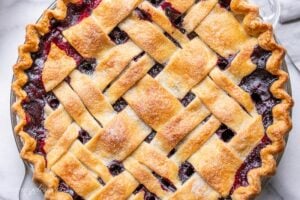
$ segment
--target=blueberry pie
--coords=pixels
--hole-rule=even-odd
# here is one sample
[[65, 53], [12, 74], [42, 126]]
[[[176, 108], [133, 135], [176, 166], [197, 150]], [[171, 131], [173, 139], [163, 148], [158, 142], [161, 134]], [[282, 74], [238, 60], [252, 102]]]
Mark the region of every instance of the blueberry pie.
[[251, 199], [261, 191], [261, 179], [274, 173], [276, 166], [275, 157], [284, 147], [284, 138], [291, 127], [290, 112], [293, 102], [283, 87], [289, 76], [280, 69], [285, 52], [274, 40], [271, 26], [261, 21], [257, 8], [243, 0], [57, 0], [55, 8], [47, 10], [37, 24], [27, 26], [26, 43], [19, 48], [19, 59], [14, 68], [15, 81], [12, 86], [17, 98], [13, 108], [20, 119], [15, 131], [23, 140], [22, 158], [34, 165], [34, 180], [42, 185], [46, 199], [133, 200], [146, 199], [199, 200]]

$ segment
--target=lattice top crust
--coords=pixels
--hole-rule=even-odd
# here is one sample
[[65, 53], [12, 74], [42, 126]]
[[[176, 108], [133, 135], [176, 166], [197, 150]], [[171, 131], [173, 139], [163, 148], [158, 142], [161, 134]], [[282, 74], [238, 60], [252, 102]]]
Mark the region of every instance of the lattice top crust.
[[46, 199], [212, 199], [248, 199], [260, 192], [260, 177], [272, 174], [276, 167], [273, 156], [279, 153], [284, 147], [284, 137], [291, 127], [289, 112], [293, 103], [283, 87], [288, 77], [280, 68], [285, 50], [274, 41], [272, 27], [259, 19], [257, 8], [242, 0], [144, 0], [58, 0], [55, 10], [47, 10], [38, 24], [27, 26], [26, 43], [20, 47], [18, 63], [14, 67], [15, 81], [12, 87], [18, 98], [13, 107], [21, 119], [15, 130], [25, 143], [20, 155], [35, 166], [34, 179], [44, 185]]

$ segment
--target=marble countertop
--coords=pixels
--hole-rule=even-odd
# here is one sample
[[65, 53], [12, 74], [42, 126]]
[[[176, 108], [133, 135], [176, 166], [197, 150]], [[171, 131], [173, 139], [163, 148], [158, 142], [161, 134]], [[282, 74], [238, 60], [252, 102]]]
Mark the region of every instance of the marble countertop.
[[[12, 67], [17, 58], [17, 47], [24, 42], [25, 29], [25, 25], [36, 21], [44, 9], [48, 7], [52, 2], [52, 0], [0, 0], [0, 67], [0, 86], [1, 90], [0, 107], [0, 128], [1, 132], [0, 149], [0, 200], [15, 200], [19, 199], [18, 194], [19, 189], [25, 172], [23, 163], [19, 157], [12, 132], [10, 120], [10, 107], [9, 103], [10, 93], [10, 87], [12, 76]], [[289, 69], [291, 78], [293, 95], [296, 103], [293, 112], [294, 127], [290, 135], [289, 141], [281, 162], [278, 168], [277, 173], [271, 180], [271, 187], [264, 190], [263, 195], [260, 199], [269, 200], [273, 199], [270, 191], [274, 189], [280, 194], [278, 199], [282, 199], [291, 200], [300, 199], [300, 193], [299, 189], [300, 183], [300, 134], [295, 130], [300, 130], [300, 124], [296, 121], [300, 119], [300, 105], [297, 103], [300, 102], [300, 72], [291, 66]]]

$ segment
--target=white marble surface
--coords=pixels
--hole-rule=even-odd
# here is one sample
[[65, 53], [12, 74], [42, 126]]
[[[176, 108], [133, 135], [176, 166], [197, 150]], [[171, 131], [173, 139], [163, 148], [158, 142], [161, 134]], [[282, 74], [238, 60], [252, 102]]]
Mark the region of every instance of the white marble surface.
[[[14, 200], [18, 199], [18, 193], [24, 174], [24, 167], [21, 160], [18, 155], [11, 128], [9, 99], [10, 93], [10, 86], [12, 75], [12, 67], [17, 58], [17, 48], [19, 44], [23, 43], [24, 39], [24, 35], [25, 25], [29, 23], [35, 22], [45, 8], [51, 4], [52, 0], [0, 0], [0, 86], [1, 90], [0, 99], [0, 128], [1, 132], [0, 149], [0, 200]], [[296, 102], [300, 102], [300, 74], [294, 67], [289, 67], [290, 72], [294, 98], [296, 103], [293, 113], [294, 128], [290, 136], [289, 142], [277, 172], [276, 176], [271, 179], [272, 186], [278, 191], [283, 198], [278, 199], [295, 200], [300, 199], [300, 193], [299, 189], [300, 183], [300, 135], [297, 130], [300, 130], [300, 124], [298, 121], [300, 118], [300, 107]], [[269, 194], [269, 190], [265, 190], [265, 194], [261, 199], [267, 200], [275, 199]], [[299, 37], [294, 39], [299, 41]]]

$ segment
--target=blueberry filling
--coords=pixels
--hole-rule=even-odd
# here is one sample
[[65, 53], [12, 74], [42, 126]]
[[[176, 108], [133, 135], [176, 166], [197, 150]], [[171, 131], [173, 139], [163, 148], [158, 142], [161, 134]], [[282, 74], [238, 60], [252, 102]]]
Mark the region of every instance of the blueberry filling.
[[262, 161], [260, 155], [261, 150], [265, 148], [266, 146], [271, 144], [271, 140], [265, 135], [261, 142], [259, 144], [248, 156], [244, 162], [238, 170], [236, 174], [235, 179], [233, 186], [231, 190], [231, 193], [233, 193], [233, 191], [239, 187], [244, 186], [248, 186], [248, 181], [247, 176], [249, 171], [255, 168], [261, 167], [262, 163]]
[[59, 101], [53, 93], [54, 92], [50, 92], [46, 94], [46, 101], [51, 108], [55, 110], [59, 105], [60, 103]]
[[109, 35], [109, 36], [114, 43], [118, 45], [126, 43], [129, 39], [129, 37], [127, 33], [119, 28], [120, 27], [115, 27], [117, 28], [114, 28], [110, 34]]
[[83, 144], [87, 143], [91, 138], [91, 136], [84, 130], [80, 130], [79, 133], [78, 138], [81, 142]]
[[94, 71], [96, 67], [96, 59], [91, 59], [87, 60], [83, 60], [78, 66], [77, 69], [81, 72], [89, 75], [93, 74]]
[[257, 65], [257, 69], [248, 76], [241, 81], [240, 86], [242, 88], [251, 95], [252, 99], [255, 103], [258, 112], [263, 118], [263, 122], [265, 129], [273, 123], [272, 108], [281, 101], [277, 99], [271, 94], [270, 89], [271, 85], [277, 80], [277, 77], [273, 75], [265, 69], [266, 67], [266, 63], [271, 54], [271, 53], [262, 49], [261, 47], [257, 46], [254, 50], [252, 56], [252, 62]]
[[196, 95], [194, 93], [191, 92], [187, 93], [187, 95], [181, 100], [181, 104], [186, 107], [195, 99]]
[[147, 0], [156, 7], [160, 5], [161, 4], [163, 0]]
[[251, 59], [253, 63], [257, 65], [257, 68], [261, 69], [265, 69], [266, 68], [266, 64], [269, 58], [272, 54], [272, 52], [265, 50], [259, 46], [256, 46], [256, 47], [253, 52], [251, 56]]
[[237, 55], [231, 55], [227, 58], [221, 57], [223, 56], [218, 55], [217, 66], [222, 70], [224, 70], [228, 68], [235, 57]]
[[153, 129], [149, 135], [148, 135], [144, 141], [148, 143], [150, 143], [152, 141], [156, 134], [156, 131], [154, 130]]
[[154, 78], [164, 69], [164, 65], [162, 65], [158, 63], [156, 63], [148, 72], [148, 74]]
[[198, 35], [197, 33], [193, 31], [194, 32], [189, 32], [191, 33], [187, 34], [187, 37], [191, 40], [199, 36]]
[[144, 200], [159, 200], [159, 198], [154, 194], [149, 191], [144, 185], [140, 184], [133, 193], [134, 194], [136, 194], [142, 191], [144, 192]]
[[66, 183], [61, 180], [60, 180], [58, 188], [59, 193], [60, 192], [64, 192], [70, 194], [73, 198], [75, 200], [82, 200], [84, 199], [77, 194], [76, 193], [76, 192], [69, 187]]
[[168, 191], [175, 192], [177, 189], [173, 184], [171, 181], [166, 178], [162, 177], [156, 173], [154, 172], [153, 171], [153, 175], [160, 181], [162, 189]]
[[123, 172], [125, 169], [122, 163], [116, 160], [115, 160], [111, 162], [108, 167], [110, 172], [113, 176], [116, 176]]
[[[263, 118], [263, 124], [266, 130], [273, 122], [272, 108], [280, 102], [280, 100], [276, 99], [269, 90], [271, 86], [278, 78], [266, 70], [266, 64], [268, 59], [271, 55], [271, 52], [265, 50], [258, 46], [254, 50], [251, 56], [252, 62], [257, 65], [257, 69], [241, 81], [240, 86], [242, 88], [251, 95], [252, 98], [255, 103], [257, 111]], [[247, 175], [249, 171], [255, 168], [261, 167], [262, 161], [260, 155], [261, 150], [272, 143], [266, 134], [261, 141], [248, 156], [242, 165], [237, 172], [235, 177], [235, 181], [233, 186], [231, 190], [231, 194], [236, 189], [241, 186], [246, 186], [250, 183], [248, 183]]]
[[233, 136], [234, 138], [235, 133], [224, 124], [222, 124], [218, 130], [217, 129], [216, 134], [225, 142], [229, 142], [232, 138]]
[[68, 4], [67, 9], [67, 15], [65, 19], [61, 21], [52, 19], [51, 23], [52, 27], [56, 27], [61, 31], [65, 29], [78, 23], [91, 14], [92, 10], [98, 6], [102, 0], [83, 0], [79, 3], [78, 3], [73, 4], [73, 3]]
[[228, 10], [230, 10], [230, 8], [231, 0], [219, 0], [219, 2], [220, 6]]
[[172, 4], [168, 2], [164, 2], [159, 6], [165, 11], [166, 15], [169, 19], [171, 21], [172, 25], [178, 29], [183, 33], [187, 32], [186, 31], [183, 27], [183, 17], [184, 17], [182, 13], [177, 10], [173, 7], [172, 8]]
[[44, 146], [47, 132], [44, 127], [44, 108], [47, 102], [53, 110], [58, 107], [59, 103], [55, 96], [50, 93], [46, 93], [42, 80], [42, 73], [43, 67], [49, 53], [52, 42], [67, 53], [66, 54], [74, 59], [79, 67], [84, 60], [69, 43], [64, 40], [62, 36], [61, 31], [77, 23], [86, 17], [91, 13], [92, 9], [100, 3], [100, 0], [89, 1], [85, 0], [78, 4], [69, 4], [66, 18], [61, 21], [53, 19], [51, 20], [50, 31], [40, 38], [39, 48], [37, 52], [30, 54], [33, 62], [32, 66], [24, 72], [27, 74], [28, 80], [22, 89], [27, 93], [27, 97], [22, 102], [22, 107], [24, 108], [26, 115], [26, 124], [23, 129], [32, 136], [37, 142], [35, 153], [45, 155]]
[[136, 8], [135, 11], [140, 19], [143, 20], [149, 21], [151, 22], [153, 21], [152, 18], [151, 14], [139, 8]]
[[186, 161], [187, 162], [182, 163], [179, 169], [179, 177], [182, 183], [186, 182], [190, 177], [194, 174], [195, 170], [191, 163], [190, 163]]
[[128, 105], [126, 101], [122, 98], [121, 98], [117, 100], [113, 106], [113, 107], [116, 112], [120, 112]]

